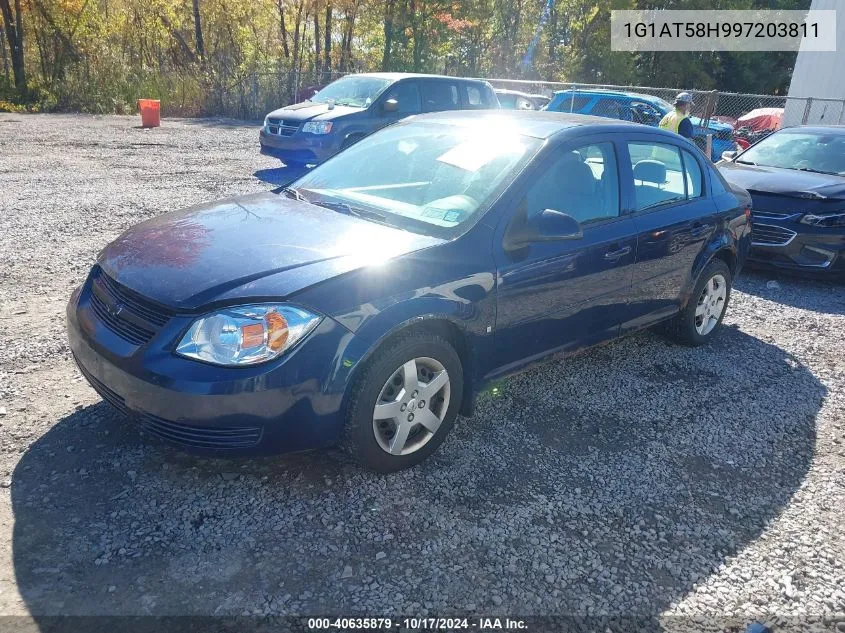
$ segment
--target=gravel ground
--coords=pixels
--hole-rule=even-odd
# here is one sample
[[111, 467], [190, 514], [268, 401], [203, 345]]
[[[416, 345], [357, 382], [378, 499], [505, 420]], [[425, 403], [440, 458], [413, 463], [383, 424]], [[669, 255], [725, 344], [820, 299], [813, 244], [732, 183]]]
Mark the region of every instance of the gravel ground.
[[65, 340], [63, 307], [72, 288], [82, 281], [98, 250], [127, 226], [156, 214], [212, 198], [265, 190], [293, 176], [257, 151], [257, 127], [226, 121], [168, 120], [157, 130], [140, 130], [136, 118], [0, 114], [0, 567], [0, 614], [251, 614], [442, 615], [456, 612], [503, 615], [599, 615], [656, 617], [665, 630], [719, 630], [757, 618], [791, 630], [845, 630], [845, 287], [748, 272], [739, 279], [723, 332], [709, 347], [681, 349], [648, 332], [511, 378], [480, 398], [475, 417], [460, 420], [436, 457], [416, 469], [385, 477], [363, 472], [333, 451], [255, 460], [203, 460], [148, 442], [97, 397], [74, 368]]

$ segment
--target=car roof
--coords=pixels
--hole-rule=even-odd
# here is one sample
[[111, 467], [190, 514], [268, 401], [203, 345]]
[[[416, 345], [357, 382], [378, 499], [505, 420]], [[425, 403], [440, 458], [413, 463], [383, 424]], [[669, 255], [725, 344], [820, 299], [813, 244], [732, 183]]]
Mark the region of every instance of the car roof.
[[459, 127], [467, 127], [475, 125], [490, 125], [492, 129], [504, 123], [514, 128], [516, 133], [541, 139], [546, 139], [565, 131], [574, 129], [607, 132], [626, 132], [676, 137], [676, 135], [661, 129], [616, 119], [585, 115], [546, 111], [524, 110], [454, 110], [417, 115], [408, 118], [414, 121], [435, 123]]
[[666, 101], [658, 96], [640, 93], [624, 91], [597, 89], [566, 89], [557, 91], [553, 94], [569, 94], [614, 97], [625, 97], [634, 99], [638, 99], [646, 101]]
[[462, 82], [485, 83], [483, 79], [464, 78], [433, 74], [392, 72], [374, 72], [372, 73], [356, 73], [355, 76], [379, 78], [386, 79], [394, 82], [403, 79], [414, 78], [437, 79]]

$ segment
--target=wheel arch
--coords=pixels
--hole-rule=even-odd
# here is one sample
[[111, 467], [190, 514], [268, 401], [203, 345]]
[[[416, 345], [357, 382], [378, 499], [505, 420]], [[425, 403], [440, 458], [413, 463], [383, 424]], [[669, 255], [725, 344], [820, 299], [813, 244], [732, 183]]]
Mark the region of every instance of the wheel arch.
[[738, 259], [734, 250], [728, 247], [724, 247], [716, 251], [708, 262], [714, 259], [719, 259], [725, 262], [729, 269], [732, 279], [736, 272]]
[[721, 260], [726, 264], [731, 274], [732, 282], [738, 266], [738, 258], [735, 245], [730, 242], [726, 237], [722, 236], [712, 242], [709, 248], [702, 252], [693, 269], [684, 293], [681, 309], [686, 306], [701, 275], [710, 263], [715, 260]]
[[[463, 384], [463, 397], [459, 412], [463, 415], [471, 415], [474, 403], [472, 346], [469, 333], [464, 328], [446, 315], [440, 314], [431, 314], [412, 318], [400, 323], [373, 342], [352, 369], [347, 380], [347, 385], [354, 385], [360, 375], [369, 364], [378, 350], [397, 338], [408, 333], [421, 332], [439, 336], [450, 342], [461, 361]], [[342, 401], [342, 411], [346, 410], [351, 389], [347, 389]]]

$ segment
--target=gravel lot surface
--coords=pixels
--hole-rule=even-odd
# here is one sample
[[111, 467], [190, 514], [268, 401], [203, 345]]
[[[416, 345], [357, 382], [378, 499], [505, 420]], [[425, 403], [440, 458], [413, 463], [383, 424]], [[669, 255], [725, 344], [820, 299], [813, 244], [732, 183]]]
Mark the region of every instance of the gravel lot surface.
[[412, 470], [385, 477], [363, 472], [333, 451], [255, 460], [203, 460], [147, 441], [87, 387], [70, 358], [64, 331], [64, 307], [72, 288], [83, 280], [99, 249], [133, 223], [195, 202], [270, 188], [293, 177], [278, 162], [258, 155], [256, 126], [209, 120], [166, 120], [160, 129], [140, 130], [136, 118], [0, 114], [0, 489], [0, 614], [249, 614], [442, 615], [456, 612], [506, 615], [595, 614], [655, 617], [665, 630], [718, 630], [759, 618], [786, 630], [845, 630], [845, 287], [749, 272], [739, 279], [723, 330], [710, 347], [686, 350], [648, 332], [512, 378], [481, 397], [475, 417], [461, 420], [434, 459]]

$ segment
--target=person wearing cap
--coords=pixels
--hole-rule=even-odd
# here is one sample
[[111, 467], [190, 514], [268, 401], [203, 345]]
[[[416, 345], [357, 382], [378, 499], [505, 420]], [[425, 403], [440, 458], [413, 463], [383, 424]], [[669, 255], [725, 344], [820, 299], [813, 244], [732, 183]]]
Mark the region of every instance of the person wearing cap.
[[663, 117], [659, 123], [659, 127], [676, 133], [688, 139], [692, 139], [694, 135], [694, 130], [693, 125], [689, 117], [689, 112], [692, 105], [692, 95], [687, 92], [681, 92], [675, 97], [674, 106], [674, 110]]

